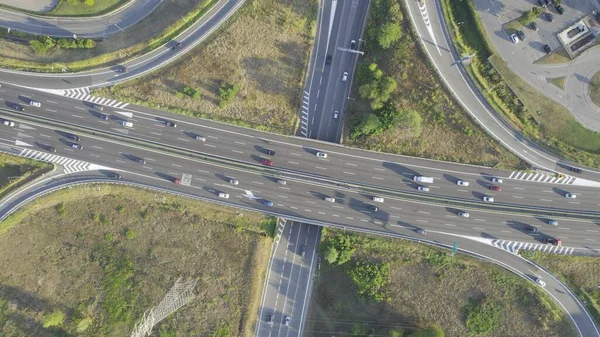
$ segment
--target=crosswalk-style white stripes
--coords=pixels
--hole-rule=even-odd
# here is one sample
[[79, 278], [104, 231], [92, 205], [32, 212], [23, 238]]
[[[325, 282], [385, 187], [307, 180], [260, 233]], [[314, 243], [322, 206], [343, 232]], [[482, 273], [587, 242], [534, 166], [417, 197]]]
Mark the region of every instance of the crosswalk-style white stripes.
[[278, 221], [276, 237], [276, 243], [279, 243], [279, 241], [283, 232], [285, 225], [287, 220], [282, 218], [278, 218]]
[[65, 173], [69, 173], [85, 171], [93, 169], [93, 164], [81, 161], [52, 154], [33, 150], [29, 149], [23, 149], [19, 155], [25, 157], [33, 159], [56, 164], [63, 166]]
[[301, 134], [306, 137], [307, 137], [308, 131], [308, 124], [309, 94], [308, 92], [304, 91], [303, 95], [302, 106], [301, 124], [300, 126], [301, 130]]
[[574, 248], [565, 247], [561, 246], [556, 246], [548, 244], [534, 243], [530, 243], [514, 241], [502, 240], [492, 240], [492, 245], [515, 254], [517, 250], [539, 251], [543, 252], [559, 254], [565, 254], [569, 255], [573, 253]]
[[76, 89], [66, 89], [64, 95], [64, 96], [84, 101], [90, 102], [101, 105], [117, 108], [125, 108], [130, 103], [125, 103], [117, 101], [113, 99], [109, 99], [100, 97], [91, 96], [88, 88], [78, 88]]
[[513, 171], [509, 177], [511, 179], [524, 180], [542, 182], [548, 183], [563, 184], [573, 184], [576, 178], [566, 175], [560, 177], [556, 174], [543, 172], [539, 171], [534, 172], [520, 171]]

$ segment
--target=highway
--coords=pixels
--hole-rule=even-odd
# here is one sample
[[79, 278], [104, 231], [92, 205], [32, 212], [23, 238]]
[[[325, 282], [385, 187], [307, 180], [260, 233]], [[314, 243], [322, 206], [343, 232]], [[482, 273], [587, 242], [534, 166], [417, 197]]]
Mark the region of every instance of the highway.
[[[317, 255], [316, 251], [320, 237], [320, 227], [291, 221], [280, 220], [274, 245], [262, 299], [255, 336], [260, 337], [302, 337], [304, 317], [306, 313], [309, 295], [313, 277], [313, 270], [317, 263]], [[290, 317], [289, 326], [285, 325], [286, 317]], [[273, 322], [268, 322], [270, 316]], [[302, 253], [304, 248], [304, 257]]]
[[[315, 40], [309, 72], [310, 76], [305, 86], [305, 92], [302, 112], [303, 116], [303, 135], [315, 139], [331, 142], [339, 142], [343, 128], [343, 123], [347, 108], [347, 103], [350, 93], [359, 54], [355, 52], [361, 45], [360, 38], [364, 29], [369, 2], [364, 0], [356, 0], [352, 1], [331, 1], [323, 4], [318, 27], [317, 36]], [[343, 73], [348, 73], [347, 81], [343, 81]], [[331, 55], [331, 63], [327, 65], [326, 58]], [[355, 45], [351, 46], [353, 40]]]

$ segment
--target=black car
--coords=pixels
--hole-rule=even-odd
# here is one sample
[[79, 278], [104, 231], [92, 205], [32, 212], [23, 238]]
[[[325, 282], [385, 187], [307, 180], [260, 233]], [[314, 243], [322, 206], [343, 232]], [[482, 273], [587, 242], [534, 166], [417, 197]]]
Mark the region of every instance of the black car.
[[276, 154], [277, 153], [273, 150], [269, 149], [265, 149], [265, 154], [271, 156], [275, 156]]
[[111, 172], [107, 175], [111, 178], [116, 179], [118, 180], [121, 179], [121, 175], [117, 173], [113, 172]]
[[546, 2], [545, 4], [544, 0], [538, 0], [538, 3], [540, 7], [545, 8], [547, 7]]
[[517, 35], [518, 35], [521, 41], [525, 41], [526, 39], [525, 33], [524, 32], [519, 30], [518, 32], [517, 30]]
[[379, 210], [379, 208], [378, 207], [373, 205], [369, 205], [368, 208], [370, 211], [374, 212], [378, 212]]
[[126, 73], [127, 69], [125, 66], [119, 66], [116, 68], [116, 72], [119, 73]]
[[68, 134], [64, 136], [67, 138], [75, 141], [80, 141], [80, 137], [76, 135], [72, 134]]
[[530, 28], [535, 31], [539, 30], [538, 29], [538, 27], [536, 23], [532, 21], [530, 24]]
[[108, 115], [102, 114], [100, 114], [100, 118], [104, 120], [108, 120], [109, 119]]
[[576, 173], [580, 173], [583, 171], [579, 168], [575, 167], [571, 167], [568, 169], [572, 172]]
[[332, 55], [327, 55], [326, 60], [326, 64], [331, 64], [332, 60]]
[[552, 51], [550, 46], [548, 45], [544, 45], [544, 52], [545, 50], [546, 54], [550, 54], [551, 52]]
[[544, 0], [544, 3], [547, 5], [551, 4], [550, 3], [550, 1], [548, 0]]
[[138, 163], [143, 165], [147, 163], [146, 162], [144, 159], [140, 158], [137, 158], [134, 160]]
[[57, 151], [56, 148], [55, 148], [51, 146], [46, 146], [45, 149], [50, 152], [55, 153]]
[[20, 105], [15, 105], [14, 108], [15, 110], [23, 112], [24, 111], [25, 111], [24, 107], [23, 107]]
[[554, 18], [553, 20], [553, 15], [550, 13], [546, 12], [545, 15], [545, 16], [548, 21], [549, 22], [553, 22]]
[[561, 15], [564, 14], [565, 10], [564, 9], [561, 5], [559, 5], [555, 7], [557, 12]]
[[182, 43], [180, 42], [176, 42], [172, 47], [173, 50], [180, 49], [182, 47]]
[[353, 39], [350, 43], [350, 49], [355, 49], [356, 43], [355, 39], [354, 41]]
[[531, 234], [537, 234], [538, 232], [538, 228], [531, 226], [529, 226], [527, 230], [528, 233]]

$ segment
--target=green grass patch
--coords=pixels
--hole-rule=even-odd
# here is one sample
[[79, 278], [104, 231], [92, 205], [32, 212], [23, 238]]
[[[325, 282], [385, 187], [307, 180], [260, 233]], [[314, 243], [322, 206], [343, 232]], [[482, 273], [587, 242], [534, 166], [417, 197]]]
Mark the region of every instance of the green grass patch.
[[465, 309], [467, 318], [466, 319], [466, 324], [467, 328], [472, 334], [481, 336], [482, 335], [487, 335], [493, 332], [498, 328], [500, 319], [502, 313], [502, 309], [499, 303], [497, 302], [490, 301], [484, 298], [478, 301], [473, 301]]
[[590, 96], [593, 102], [596, 106], [600, 107], [600, 72], [596, 72], [593, 76], [590, 83]]
[[[52, 164], [47, 163], [1, 153], [0, 154], [0, 199], [4, 198], [5, 196], [45, 173], [49, 172], [53, 168]], [[0, 224], [0, 235], [2, 232], [3, 225]]]
[[549, 54], [539, 59], [534, 62], [536, 64], [562, 64], [567, 63], [571, 61], [571, 59], [565, 48], [561, 46], [561, 47], [553, 51]]
[[518, 31], [523, 29], [524, 27], [522, 23], [517, 19], [516, 19], [514, 20], [513, 20], [504, 24], [503, 27], [507, 34], [511, 35], [512, 34], [517, 32]]
[[61, 0], [57, 6], [51, 11], [48, 14], [60, 16], [92, 16], [105, 14], [116, 9], [133, 0]]
[[563, 90], [565, 89], [565, 87], [566, 77], [562, 77], [558, 78], [547, 78], [546, 81], [554, 85]]

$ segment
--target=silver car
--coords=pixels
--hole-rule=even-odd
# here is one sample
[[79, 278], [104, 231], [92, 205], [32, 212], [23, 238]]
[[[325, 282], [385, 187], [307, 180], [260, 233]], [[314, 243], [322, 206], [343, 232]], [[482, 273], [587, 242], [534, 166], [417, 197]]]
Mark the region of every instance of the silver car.
[[348, 72], [344, 72], [342, 78], [342, 82], [347, 82], [348, 78]]

